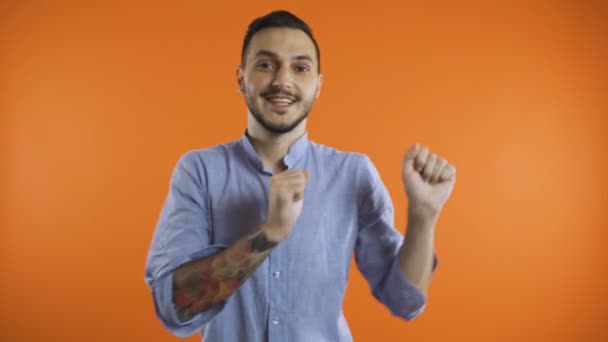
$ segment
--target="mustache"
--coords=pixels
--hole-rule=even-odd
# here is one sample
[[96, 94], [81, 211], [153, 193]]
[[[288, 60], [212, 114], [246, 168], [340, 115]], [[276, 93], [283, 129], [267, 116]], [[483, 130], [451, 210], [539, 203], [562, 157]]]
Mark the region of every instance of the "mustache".
[[300, 99], [300, 97], [293, 93], [289, 91], [284, 90], [280, 88], [272, 88], [268, 90], [261, 93], [261, 96], [266, 98], [270, 96], [277, 95], [278, 95], [289, 98], [291, 100], [292, 100], [296, 101]]

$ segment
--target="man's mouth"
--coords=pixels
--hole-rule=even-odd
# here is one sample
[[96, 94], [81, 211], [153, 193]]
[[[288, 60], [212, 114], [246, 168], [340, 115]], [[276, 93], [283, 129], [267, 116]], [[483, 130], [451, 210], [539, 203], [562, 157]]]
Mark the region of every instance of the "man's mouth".
[[272, 95], [264, 96], [264, 98], [269, 104], [271, 110], [279, 114], [285, 114], [297, 100], [297, 98], [291, 96], [279, 94], [274, 94]]
[[273, 104], [282, 105], [290, 105], [294, 103], [295, 99], [290, 97], [271, 95], [273, 96], [268, 96], [264, 98], [269, 102]]

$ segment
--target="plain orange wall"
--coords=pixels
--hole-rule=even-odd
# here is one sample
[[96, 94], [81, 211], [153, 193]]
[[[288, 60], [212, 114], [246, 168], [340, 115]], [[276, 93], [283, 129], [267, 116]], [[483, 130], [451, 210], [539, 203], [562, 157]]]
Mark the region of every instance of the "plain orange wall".
[[427, 311], [412, 323], [404, 323], [375, 301], [357, 270], [353, 268], [344, 308], [356, 341], [607, 341], [608, 278], [606, 257], [608, 185], [608, 7], [605, 1], [461, 2], [313, 1], [169, 2], [159, 5], [148, 2], [12, 1], [0, 1], [1, 228], [0, 233], [0, 341], [178, 341], [160, 326], [143, 279], [145, 257], [176, 159], [185, 151], [239, 138], [245, 127], [246, 110], [234, 81], [243, 35], [249, 20], [277, 8], [289, 9], [311, 23], [321, 46], [325, 82], [322, 95], [310, 116], [309, 131], [313, 140], [342, 149], [367, 153], [376, 164], [394, 200], [399, 229], [404, 230], [406, 200], [399, 177], [402, 154], [411, 143], [420, 140], [458, 166], [457, 186], [439, 222], [436, 244], [442, 263], [433, 281]]

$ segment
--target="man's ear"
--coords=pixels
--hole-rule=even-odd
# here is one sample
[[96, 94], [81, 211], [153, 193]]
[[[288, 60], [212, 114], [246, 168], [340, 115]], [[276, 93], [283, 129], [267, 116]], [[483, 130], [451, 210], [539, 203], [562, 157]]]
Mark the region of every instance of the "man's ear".
[[243, 71], [242, 66], [238, 66], [236, 74], [237, 78], [237, 82], [240, 92], [244, 94], [245, 92], [243, 75]]
[[315, 95], [315, 99], [319, 97], [320, 96], [323, 80], [323, 74], [320, 74], [319, 77], [317, 90]]

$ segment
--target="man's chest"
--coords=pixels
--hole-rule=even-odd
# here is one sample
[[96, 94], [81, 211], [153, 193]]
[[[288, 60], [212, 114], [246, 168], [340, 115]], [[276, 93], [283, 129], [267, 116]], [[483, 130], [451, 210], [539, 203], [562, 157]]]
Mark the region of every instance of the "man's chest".
[[[356, 238], [358, 218], [358, 202], [356, 186], [345, 179], [341, 180], [318, 172], [316, 176], [311, 177], [305, 191], [302, 211], [290, 234], [283, 244], [289, 245], [292, 255], [310, 254], [311, 248], [322, 249], [332, 249], [334, 253], [348, 254], [352, 250]], [[259, 174], [233, 174], [216, 177], [209, 182], [210, 189], [208, 206], [210, 225], [212, 229], [212, 243], [229, 245], [241, 238], [256, 231], [265, 220], [268, 209], [268, 193], [270, 176]], [[317, 247], [310, 247], [313, 243]]]

